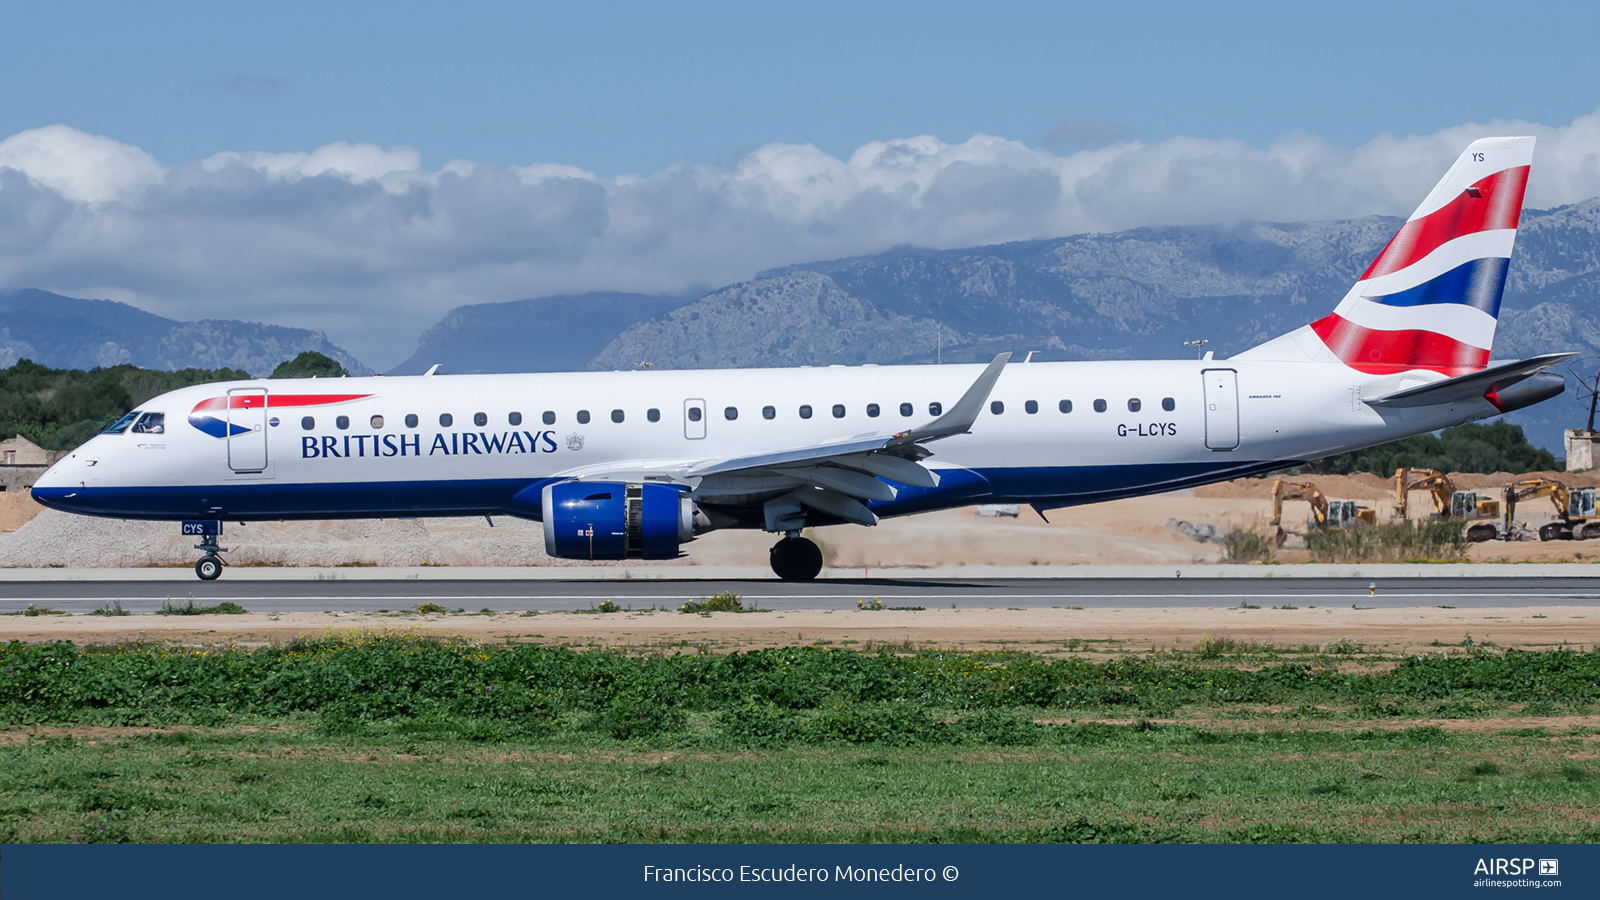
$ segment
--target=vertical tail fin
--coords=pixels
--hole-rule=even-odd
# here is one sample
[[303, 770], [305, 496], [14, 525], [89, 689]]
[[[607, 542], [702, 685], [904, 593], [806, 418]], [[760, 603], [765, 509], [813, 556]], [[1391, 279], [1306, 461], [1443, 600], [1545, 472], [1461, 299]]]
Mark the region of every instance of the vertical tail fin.
[[1484, 368], [1489, 357], [1535, 143], [1534, 137], [1499, 137], [1473, 141], [1331, 314], [1296, 331], [1240, 354], [1242, 358], [1338, 361], [1366, 374], [1382, 374], [1421, 369], [1453, 376]]

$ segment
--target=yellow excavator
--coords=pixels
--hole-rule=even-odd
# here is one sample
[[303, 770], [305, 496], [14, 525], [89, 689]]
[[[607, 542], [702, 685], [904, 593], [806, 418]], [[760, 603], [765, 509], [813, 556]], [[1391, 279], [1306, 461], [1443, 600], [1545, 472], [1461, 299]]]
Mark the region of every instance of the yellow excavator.
[[1311, 482], [1291, 482], [1278, 477], [1273, 485], [1273, 512], [1270, 524], [1278, 527], [1277, 542], [1281, 546], [1288, 536], [1281, 527], [1284, 501], [1304, 500], [1311, 506], [1311, 517], [1308, 523], [1319, 529], [1342, 528], [1376, 524], [1376, 511], [1369, 507], [1358, 505], [1354, 500], [1329, 500]]
[[1419, 490], [1426, 490], [1432, 499], [1435, 517], [1460, 520], [1469, 523], [1465, 534], [1469, 541], [1480, 542], [1491, 540], [1497, 536], [1495, 521], [1500, 518], [1500, 501], [1471, 491], [1458, 489], [1449, 475], [1430, 468], [1403, 468], [1396, 469], [1393, 518], [1403, 520], [1407, 517], [1409, 492]]
[[1600, 519], [1596, 510], [1596, 489], [1592, 487], [1582, 488], [1570, 488], [1556, 480], [1539, 477], [1530, 477], [1508, 483], [1505, 488], [1505, 514], [1503, 532], [1506, 540], [1511, 540], [1515, 509], [1518, 502], [1544, 497], [1548, 497], [1554, 506], [1557, 520], [1539, 527], [1538, 534], [1541, 541], [1578, 539], [1585, 540], [1600, 537]]

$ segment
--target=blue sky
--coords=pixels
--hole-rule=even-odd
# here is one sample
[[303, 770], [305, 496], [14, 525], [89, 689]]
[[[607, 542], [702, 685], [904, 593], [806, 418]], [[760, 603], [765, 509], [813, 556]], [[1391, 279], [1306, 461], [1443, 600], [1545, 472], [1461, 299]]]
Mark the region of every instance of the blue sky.
[[507, 165], [559, 161], [607, 176], [650, 173], [679, 160], [713, 165], [768, 142], [809, 143], [840, 158], [868, 141], [928, 134], [957, 143], [980, 131], [1037, 145], [1061, 119], [1077, 117], [1115, 122], [1147, 142], [1180, 135], [1238, 139], [1258, 145], [1297, 130], [1352, 148], [1382, 133], [1421, 134], [1464, 122], [1507, 118], [1563, 124], [1600, 106], [1593, 56], [1600, 3], [1303, 4], [826, 3], [461, 3], [81, 4], [12, 4], [0, 37], [6, 101], [0, 105], [0, 135], [56, 123], [137, 145], [166, 165], [227, 150], [295, 151], [338, 141], [415, 146], [430, 169], [456, 157]]
[[0, 34], [0, 289], [32, 287], [127, 302], [175, 319], [238, 318], [319, 329], [379, 370], [408, 357], [419, 334], [454, 306], [594, 290], [678, 292], [742, 281], [767, 268], [915, 245], [950, 248], [1150, 225], [1407, 215], [1472, 138], [1512, 132], [1540, 137], [1527, 202], [1541, 208], [1600, 196], [1600, 82], [1593, 59], [1600, 3], [1290, 4], [830, 3], [787, 4], [455, 3], [90, 4], [12, 4]]

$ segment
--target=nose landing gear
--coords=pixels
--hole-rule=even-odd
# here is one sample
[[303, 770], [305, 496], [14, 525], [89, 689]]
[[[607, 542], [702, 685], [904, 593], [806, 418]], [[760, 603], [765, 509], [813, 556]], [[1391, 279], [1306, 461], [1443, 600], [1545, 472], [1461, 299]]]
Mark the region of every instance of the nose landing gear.
[[202, 580], [207, 581], [217, 580], [226, 564], [220, 556], [228, 550], [219, 546], [218, 541], [221, 531], [221, 520], [203, 520], [185, 521], [183, 523], [183, 534], [201, 536], [201, 543], [193, 546], [204, 554], [195, 566], [196, 575]]
[[822, 553], [815, 543], [808, 539], [796, 536], [785, 537], [772, 547], [770, 553], [770, 564], [775, 574], [782, 580], [804, 582], [813, 580], [820, 572], [823, 564]]

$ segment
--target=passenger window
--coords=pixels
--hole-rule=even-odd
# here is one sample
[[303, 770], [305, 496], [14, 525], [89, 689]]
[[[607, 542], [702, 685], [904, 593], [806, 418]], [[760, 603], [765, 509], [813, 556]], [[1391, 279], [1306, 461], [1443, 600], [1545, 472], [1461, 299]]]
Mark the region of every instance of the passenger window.
[[811, 405], [801, 405], [798, 410], [800, 418], [805, 419], [811, 419], [813, 412]]
[[125, 432], [136, 419], [139, 415], [139, 411], [134, 411], [128, 413], [119, 419], [106, 429], [103, 433], [110, 434], [121, 434]]
[[1072, 401], [1065, 399], [1059, 401], [1058, 408], [1060, 412], [1064, 414], [1071, 413], [1073, 408]]
[[542, 415], [542, 422], [546, 425], [553, 425], [556, 421], [556, 414], [552, 411], [545, 411]]
[[774, 406], [764, 406], [762, 412], [763, 418], [769, 420], [775, 419], [776, 411]]
[[1004, 411], [1004, 405], [1002, 401], [995, 400], [990, 403], [990, 412], [994, 415], [1001, 415]]
[[725, 418], [730, 421], [738, 419], [738, 411], [736, 407], [730, 406], [725, 408], [724, 412]]
[[511, 426], [520, 426], [523, 418], [520, 412], [512, 411], [508, 416], [508, 421]]
[[145, 413], [132, 428], [132, 433], [147, 434], [164, 434], [164, 413]]
[[439, 416], [439, 423], [441, 427], [451, 427], [453, 424], [453, 415], [446, 413]]
[[418, 426], [419, 422], [418, 416], [414, 414], [408, 414], [405, 418], [405, 424], [407, 428], [415, 428]]
[[615, 423], [619, 424], [624, 422], [625, 416], [624, 411], [620, 409], [615, 409], [611, 411], [611, 420]]
[[370, 420], [370, 427], [377, 430], [383, 429], [385, 422], [384, 417], [380, 415], [373, 415]]
[[647, 420], [652, 423], [659, 422], [661, 415], [658, 408], [651, 408], [647, 410]]
[[1162, 408], [1166, 411], [1173, 411], [1175, 408], [1175, 400], [1171, 397], [1167, 397], [1162, 400]]
[[341, 430], [349, 429], [350, 421], [349, 416], [341, 416], [336, 417], [336, 427]]
[[878, 404], [873, 403], [866, 406], [867, 415], [874, 418], [878, 417], [880, 413], [880, 408]]
[[1093, 401], [1093, 408], [1096, 413], [1105, 413], [1107, 409], [1107, 402], [1103, 399], [1097, 399]]
[[938, 402], [931, 402], [929, 405], [929, 414], [936, 417], [942, 415], [942, 405]]
[[486, 413], [478, 412], [474, 414], [473, 422], [476, 426], [481, 427], [486, 426], [488, 421]]
[[1037, 413], [1039, 408], [1037, 401], [1033, 400], [1029, 400], [1025, 402], [1025, 412], [1031, 415]]
[[588, 424], [590, 421], [590, 413], [586, 410], [579, 410], [576, 415], [577, 422], [580, 424]]
[[690, 407], [687, 413], [689, 421], [694, 422], [699, 422], [702, 418], [702, 410], [698, 407]]
[[1127, 407], [1130, 412], [1138, 412], [1142, 409], [1142, 404], [1140, 400], [1136, 398], [1132, 398], [1128, 400]]
[[901, 403], [899, 407], [899, 412], [902, 417], [909, 417], [913, 415], [914, 409], [912, 403]]
[[306, 416], [301, 419], [301, 425], [303, 430], [310, 431], [314, 429], [315, 425], [314, 417], [310, 416]]
[[845, 406], [841, 404], [835, 404], [832, 408], [832, 414], [834, 418], [844, 418], [846, 414]]

